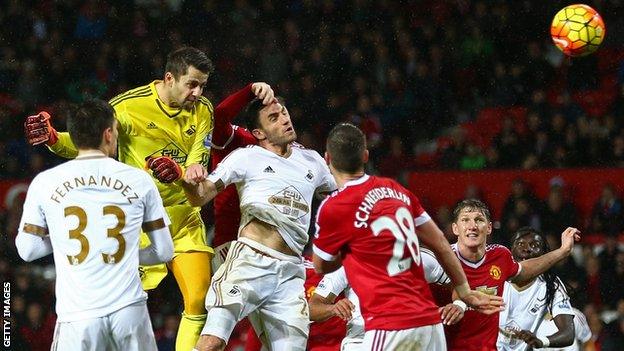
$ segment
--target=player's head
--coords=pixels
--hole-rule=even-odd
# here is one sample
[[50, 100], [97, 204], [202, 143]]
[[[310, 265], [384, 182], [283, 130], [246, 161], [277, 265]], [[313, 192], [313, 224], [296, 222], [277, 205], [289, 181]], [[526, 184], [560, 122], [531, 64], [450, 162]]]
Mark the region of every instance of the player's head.
[[331, 168], [339, 172], [347, 174], [355, 174], [363, 171], [365, 163], [368, 161], [368, 151], [366, 148], [366, 138], [364, 134], [359, 128], [352, 124], [348, 123], [338, 123], [330, 132], [327, 138], [326, 145], [326, 152], [325, 157]]
[[521, 228], [516, 231], [512, 238], [511, 251], [515, 260], [520, 261], [532, 258], [538, 257], [550, 251], [547, 241], [543, 235], [537, 230], [527, 226]]
[[486, 245], [487, 236], [491, 234], [492, 230], [492, 226], [490, 212], [488, 208], [482, 201], [475, 199], [465, 199], [458, 203], [455, 207], [452, 214], [453, 221], [452, 226], [453, 233], [458, 236], [458, 242], [468, 247], [475, 247]]
[[110, 156], [114, 157], [117, 149], [117, 121], [115, 118], [115, 112], [111, 105], [105, 101], [97, 99], [82, 102], [69, 116], [67, 120], [67, 127], [72, 141], [78, 149], [98, 149]]
[[248, 128], [260, 143], [267, 142], [274, 145], [286, 145], [296, 140], [297, 136], [288, 111], [281, 98], [277, 98], [277, 100], [267, 105], [263, 104], [262, 100], [256, 98], [249, 103], [243, 112], [243, 117]]
[[[529, 259], [541, 256], [551, 251], [548, 242], [541, 232], [528, 226], [518, 229], [512, 237], [511, 248], [512, 255], [515, 260], [520, 262]], [[562, 284], [558, 277], [550, 269], [542, 274], [542, 278], [545, 283], [547, 288], [545, 302], [550, 312], [552, 312], [552, 307], [556, 291], [561, 283]]]
[[173, 107], [182, 107], [189, 110], [202, 94], [209, 76], [213, 72], [214, 67], [211, 61], [203, 51], [192, 47], [182, 47], [168, 54], [165, 70], [164, 85], [168, 92], [168, 96]]

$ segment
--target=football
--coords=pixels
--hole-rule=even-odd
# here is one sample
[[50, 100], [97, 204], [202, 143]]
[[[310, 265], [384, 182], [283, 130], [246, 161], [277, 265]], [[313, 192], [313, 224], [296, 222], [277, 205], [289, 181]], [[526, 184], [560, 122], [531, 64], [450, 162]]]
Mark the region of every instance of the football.
[[603, 20], [596, 10], [584, 4], [575, 4], [564, 7], [556, 14], [552, 22], [550, 31], [552, 39], [556, 46], [565, 54], [572, 57], [586, 56], [594, 52], [604, 40], [606, 30]]

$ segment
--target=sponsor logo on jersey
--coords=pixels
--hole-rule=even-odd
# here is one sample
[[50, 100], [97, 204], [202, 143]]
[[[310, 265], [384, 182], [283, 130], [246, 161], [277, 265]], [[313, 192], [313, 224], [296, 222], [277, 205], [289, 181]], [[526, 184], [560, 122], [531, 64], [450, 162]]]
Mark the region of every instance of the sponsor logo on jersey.
[[147, 125], [147, 129], [158, 129], [158, 126], [153, 122], [149, 122]]
[[496, 280], [500, 280], [501, 276], [501, 268], [496, 265], [492, 265], [489, 272], [491, 277]]
[[310, 209], [302, 194], [295, 188], [292, 185], [267, 198], [268, 202], [272, 205], [281, 213], [293, 219], [298, 219], [308, 214]]
[[171, 158], [179, 164], [183, 164], [186, 162], [188, 155], [172, 142], [168, 144], [163, 148], [154, 152], [150, 156], [154, 157], [163, 156], [167, 156]]
[[267, 166], [263, 171], [265, 173], [275, 173], [275, 172], [272, 168], [271, 166]]
[[195, 125], [191, 125], [190, 128], [185, 131], [186, 134], [190, 136], [196, 132], [196, 127]]

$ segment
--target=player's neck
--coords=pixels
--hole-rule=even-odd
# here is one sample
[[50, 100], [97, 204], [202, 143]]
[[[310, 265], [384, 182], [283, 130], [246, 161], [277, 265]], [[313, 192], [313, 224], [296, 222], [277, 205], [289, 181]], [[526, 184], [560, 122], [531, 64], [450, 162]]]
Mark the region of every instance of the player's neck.
[[281, 157], [287, 158], [291, 155], [292, 151], [291, 145], [290, 143], [283, 145], [279, 145], [271, 143], [265, 139], [266, 140], [260, 140], [258, 145], [276, 154]]
[[107, 153], [99, 149], [79, 149], [78, 152], [77, 158], [90, 157], [99, 156], [108, 157]]
[[169, 107], [175, 108], [180, 106], [172, 106], [175, 105], [171, 100], [171, 98], [169, 92], [165, 86], [165, 82], [164, 81], [160, 81], [155, 84], [156, 91], [159, 99]]
[[484, 257], [485, 253], [485, 246], [480, 245], [473, 247], [469, 247], [458, 242], [458, 246], [459, 252], [462, 257], [472, 262], [476, 262], [480, 260]]
[[332, 169], [332, 174], [334, 177], [336, 181], [338, 188], [342, 188], [345, 184], [351, 181], [356, 180], [360, 178], [365, 175], [364, 171], [359, 172], [354, 174], [349, 173], [345, 173], [337, 171], [334, 169]]

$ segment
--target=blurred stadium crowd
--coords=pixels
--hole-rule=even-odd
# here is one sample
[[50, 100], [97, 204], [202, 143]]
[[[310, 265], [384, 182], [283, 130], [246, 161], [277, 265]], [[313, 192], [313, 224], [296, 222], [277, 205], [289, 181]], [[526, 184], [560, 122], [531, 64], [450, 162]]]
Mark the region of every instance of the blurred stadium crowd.
[[[91, 96], [109, 98], [128, 89], [163, 77], [164, 55], [173, 48], [187, 44], [205, 50], [217, 66], [205, 93], [215, 105], [225, 96], [248, 82], [267, 81], [285, 98], [302, 144], [322, 152], [325, 134], [337, 121], [352, 121], [366, 132], [372, 157], [370, 172], [403, 179], [408, 172], [418, 170], [522, 169], [624, 166], [624, 2], [618, 0], [589, 2], [602, 14], [607, 26], [606, 41], [595, 56], [569, 61], [549, 41], [548, 27], [552, 16], [566, 1], [505, 1], [431, 0], [415, 1], [325, 0], [319, 1], [111, 0], [107, 1], [85, 0], [32, 1], [8, 0], [0, 4], [0, 149], [0, 180], [29, 179], [42, 170], [62, 161], [42, 147], [30, 148], [23, 139], [23, 118], [43, 108], [52, 113], [55, 127], [63, 131], [68, 105]], [[624, 212], [618, 186], [605, 186], [589, 218], [579, 218], [573, 199], [567, 198], [560, 184], [553, 184], [547, 198], [537, 198], [520, 178], [511, 188], [494, 239], [505, 244], [510, 230], [522, 225], [537, 225], [555, 240], [564, 226], [576, 224], [586, 232], [602, 233], [606, 239], [602, 245], [588, 245], [556, 269], [567, 284], [574, 304], [586, 313], [596, 340], [607, 351], [611, 345], [624, 345], [624, 253], [616, 238], [623, 230]], [[18, 350], [48, 350], [54, 327], [51, 257], [27, 266], [18, 260], [13, 242], [22, 209], [19, 195], [0, 214], [0, 276], [15, 283], [12, 287], [13, 339]], [[178, 321], [179, 292], [171, 280], [149, 296], [160, 350], [172, 350]], [[444, 208], [433, 210], [442, 228], [449, 222]]]

